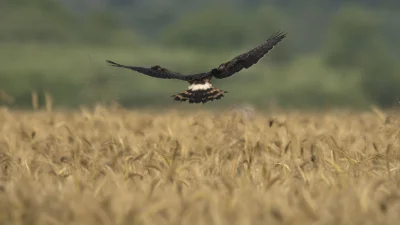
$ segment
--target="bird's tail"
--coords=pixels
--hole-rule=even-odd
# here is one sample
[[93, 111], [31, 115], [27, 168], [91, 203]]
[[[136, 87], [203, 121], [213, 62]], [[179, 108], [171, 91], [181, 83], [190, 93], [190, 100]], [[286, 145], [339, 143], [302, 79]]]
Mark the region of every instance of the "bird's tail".
[[221, 99], [225, 95], [222, 93], [229, 93], [226, 91], [222, 90], [212, 87], [211, 87], [207, 89], [201, 89], [197, 90], [189, 89], [181, 93], [175, 94], [170, 97], [174, 97], [174, 100], [183, 102], [184, 101], [189, 101], [189, 103], [203, 103], [203, 104], [209, 101], [212, 101]]

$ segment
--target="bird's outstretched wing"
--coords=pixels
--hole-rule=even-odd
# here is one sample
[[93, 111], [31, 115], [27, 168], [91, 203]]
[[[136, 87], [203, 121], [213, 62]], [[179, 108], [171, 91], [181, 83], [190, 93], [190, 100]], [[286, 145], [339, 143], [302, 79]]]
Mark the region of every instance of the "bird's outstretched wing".
[[164, 79], [173, 79], [186, 80], [191, 79], [187, 76], [183, 75], [179, 73], [173, 72], [167, 69], [157, 65], [158, 66], [153, 66], [149, 68], [143, 67], [122, 65], [109, 60], [106, 60], [111, 66], [125, 68], [130, 69], [135, 71], [152, 77]]
[[286, 37], [286, 34], [278, 31], [272, 35], [262, 44], [252, 49], [247, 52], [240, 55], [227, 62], [220, 64], [218, 68], [213, 69], [212, 73], [213, 77], [220, 79], [224, 78], [229, 77], [245, 68], [246, 69], [250, 67], [255, 64], [262, 58], [276, 45], [284, 38]]

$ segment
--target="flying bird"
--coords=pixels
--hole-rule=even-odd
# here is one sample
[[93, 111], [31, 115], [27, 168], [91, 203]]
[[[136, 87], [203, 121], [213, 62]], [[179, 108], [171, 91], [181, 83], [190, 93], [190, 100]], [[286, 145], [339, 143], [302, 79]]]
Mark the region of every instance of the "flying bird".
[[262, 58], [276, 45], [286, 37], [286, 34], [279, 31], [270, 36], [264, 43], [226, 62], [221, 64], [216, 68], [214, 68], [207, 72], [197, 73], [198, 74], [183, 75], [177, 72], [170, 71], [169, 69], [157, 65], [150, 67], [128, 66], [116, 63], [110, 60], [106, 60], [111, 66], [129, 69], [155, 78], [168, 79], [175, 79], [189, 82], [189, 86], [186, 91], [171, 96], [176, 101], [187, 101], [190, 103], [205, 103], [209, 101], [218, 100], [222, 98], [227, 91], [221, 90], [214, 87], [211, 83], [211, 78], [221, 79], [229, 77], [237, 73], [243, 69], [247, 69], [254, 65]]

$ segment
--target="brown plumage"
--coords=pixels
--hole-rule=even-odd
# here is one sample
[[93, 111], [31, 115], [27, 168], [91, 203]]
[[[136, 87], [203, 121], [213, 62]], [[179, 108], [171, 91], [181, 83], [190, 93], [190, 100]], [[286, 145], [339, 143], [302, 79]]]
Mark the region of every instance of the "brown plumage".
[[221, 79], [229, 77], [237, 73], [243, 69], [247, 69], [258, 62], [262, 58], [276, 45], [287, 36], [281, 32], [277, 32], [270, 37], [262, 44], [226, 62], [219, 65], [218, 68], [214, 68], [208, 72], [186, 75], [171, 71], [158, 65], [149, 68], [133, 66], [126, 66], [107, 60], [108, 63], [112, 66], [130, 69], [135, 71], [152, 77], [164, 79], [176, 79], [189, 82], [190, 86], [186, 91], [173, 95], [175, 101], [187, 101], [190, 103], [205, 103], [209, 101], [218, 100], [222, 98], [227, 91], [220, 90], [212, 86], [210, 82], [212, 78]]

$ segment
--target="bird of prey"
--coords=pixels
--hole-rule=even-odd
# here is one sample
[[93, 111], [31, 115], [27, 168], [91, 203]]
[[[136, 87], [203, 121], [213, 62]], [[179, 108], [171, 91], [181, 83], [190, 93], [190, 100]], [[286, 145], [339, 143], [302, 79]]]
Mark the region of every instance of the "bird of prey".
[[152, 77], [166, 79], [175, 79], [189, 82], [190, 85], [186, 91], [171, 96], [176, 101], [187, 101], [190, 103], [205, 103], [209, 101], [218, 100], [222, 98], [227, 91], [221, 90], [214, 87], [210, 82], [212, 78], [221, 79], [229, 77], [242, 70], [243, 69], [247, 69], [258, 62], [262, 58], [276, 45], [288, 35], [278, 31], [272, 35], [262, 44], [226, 62], [221, 64], [216, 68], [214, 68], [207, 72], [197, 73], [198, 74], [183, 75], [179, 73], [171, 71], [158, 65], [150, 67], [128, 66], [116, 63], [110, 60], [106, 60], [111, 66], [129, 69]]

